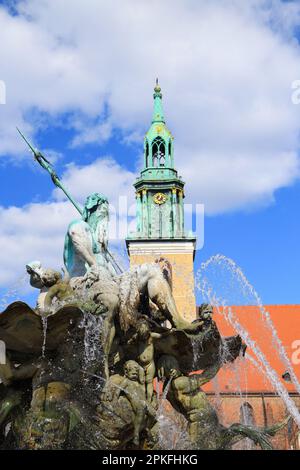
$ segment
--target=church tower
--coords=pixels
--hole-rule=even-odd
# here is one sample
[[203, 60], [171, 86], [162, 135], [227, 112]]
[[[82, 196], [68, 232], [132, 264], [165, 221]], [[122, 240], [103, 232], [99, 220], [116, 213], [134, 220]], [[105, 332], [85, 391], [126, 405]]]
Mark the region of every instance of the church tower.
[[157, 80], [154, 90], [154, 107], [152, 123], [144, 138], [144, 163], [142, 171], [134, 184], [136, 195], [136, 233], [130, 233], [126, 240], [131, 265], [139, 264], [156, 261], [167, 265], [171, 274], [173, 295], [180, 313], [189, 320], [195, 319], [196, 313], [194, 286], [193, 262], [195, 254], [196, 238], [186, 233], [184, 226], [184, 183], [175, 168], [174, 161], [174, 139], [165, 122], [162, 104], [162, 94]]

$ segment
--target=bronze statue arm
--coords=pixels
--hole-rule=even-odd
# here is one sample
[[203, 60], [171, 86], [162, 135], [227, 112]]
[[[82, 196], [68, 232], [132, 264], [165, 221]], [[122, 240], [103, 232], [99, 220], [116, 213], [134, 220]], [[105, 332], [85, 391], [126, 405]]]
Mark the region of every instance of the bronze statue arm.
[[55, 285], [51, 287], [47, 293], [45, 299], [44, 304], [47, 310], [48, 309], [51, 307], [52, 302], [54, 298], [58, 292], [59, 291], [59, 287], [56, 285]]

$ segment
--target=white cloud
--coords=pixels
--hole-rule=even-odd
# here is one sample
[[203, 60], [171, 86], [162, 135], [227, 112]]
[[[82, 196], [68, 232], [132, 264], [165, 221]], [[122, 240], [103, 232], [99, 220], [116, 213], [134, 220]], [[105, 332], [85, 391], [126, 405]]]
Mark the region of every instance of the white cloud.
[[[296, 152], [265, 151], [264, 153], [241, 153], [241, 151], [235, 151], [230, 155], [225, 156], [219, 153], [200, 152], [196, 157], [185, 148], [186, 159], [192, 164], [183, 166], [184, 180], [188, 182], [186, 190], [187, 196], [187, 201], [206, 201], [205, 208], [206, 213], [213, 214], [243, 208], [252, 210], [258, 206], [266, 206], [274, 201], [274, 189], [287, 186], [299, 175], [299, 161]], [[194, 167], [199, 167], [199, 174], [195, 175]]]
[[[109, 2], [102, 0], [27, 0], [19, 3], [19, 16], [11, 16], [4, 8], [0, 7], [0, 78], [6, 82], [8, 104], [0, 107], [0, 154], [20, 155], [25, 149], [15, 130], [17, 124], [28, 134], [33, 135], [40, 125], [45, 126], [45, 115], [57, 120], [65, 112], [72, 114], [68, 123], [78, 132], [70, 145], [76, 146], [105, 141], [117, 130], [123, 133], [124, 142], [136, 141], [144, 133], [151, 118], [151, 94], [154, 78], [158, 75], [162, 84], [167, 121], [175, 137], [176, 164], [188, 184], [185, 192], [195, 201], [205, 203], [207, 213], [211, 214], [271, 202], [277, 189], [293, 183], [299, 176], [298, 158], [300, 107], [291, 103], [291, 83], [300, 76], [299, 46], [292, 33], [299, 21], [299, 3], [264, 0], [216, 0], [164, 1], [116, 0]], [[84, 197], [89, 186], [78, 179], [77, 191]], [[65, 176], [71, 175], [72, 165]]]
[[[68, 165], [62, 179], [62, 183], [74, 197], [83, 203], [88, 195], [94, 192], [100, 192], [106, 195], [113, 206], [117, 208], [119, 197], [124, 196], [128, 198], [129, 204], [133, 204], [134, 198], [133, 189], [132, 185], [135, 179], [136, 175], [122, 167], [110, 157], [105, 157], [100, 159], [95, 160], [92, 164], [84, 166], [78, 166], [72, 163]], [[54, 197], [60, 201], [65, 197], [60, 189], [54, 189]]]
[[75, 147], [96, 142], [100, 143], [99, 144], [109, 140], [112, 135], [112, 125], [109, 121], [105, 121], [95, 125], [92, 125], [88, 127], [84, 125], [84, 126], [80, 123], [77, 135], [73, 139], [71, 143], [71, 147]]
[[64, 236], [68, 221], [77, 216], [74, 209], [68, 203], [62, 202], [57, 203], [41, 204], [31, 204], [21, 208], [17, 207], [3, 208], [0, 209], [0, 244], [1, 248], [0, 261], [1, 265], [0, 276], [0, 286], [8, 285], [24, 273], [26, 263], [34, 259], [40, 259], [45, 265], [60, 269], [62, 262]]

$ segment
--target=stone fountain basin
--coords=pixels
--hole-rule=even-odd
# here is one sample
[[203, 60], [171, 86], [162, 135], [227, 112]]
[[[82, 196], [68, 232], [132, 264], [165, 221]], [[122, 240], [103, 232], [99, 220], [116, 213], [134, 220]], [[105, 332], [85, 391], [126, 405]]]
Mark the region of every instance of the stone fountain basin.
[[[232, 362], [243, 350], [243, 345], [240, 336], [234, 336], [222, 338], [213, 320], [202, 331], [192, 334], [179, 329], [171, 331], [167, 336], [155, 341], [155, 353], [157, 358], [164, 353], [176, 357], [183, 373], [188, 373], [192, 370], [203, 370], [220, 361], [221, 363]], [[33, 357], [40, 357], [44, 341], [44, 333], [43, 320], [39, 314], [24, 302], [18, 301], [10, 304], [0, 316], [0, 340], [4, 341], [12, 360], [22, 362]], [[64, 306], [47, 317], [47, 325], [45, 351], [50, 353], [55, 350], [65, 341], [67, 334], [75, 328], [83, 317], [82, 311], [75, 305], [70, 304]]]
[[[41, 355], [44, 339], [43, 321], [40, 315], [23, 302], [18, 301], [9, 305], [6, 309], [0, 316], [0, 340], [4, 341], [7, 351], [9, 351], [13, 360], [17, 360], [20, 354], [23, 360], [25, 355], [29, 357]], [[61, 345], [69, 331], [71, 331], [82, 317], [82, 311], [74, 305], [68, 305], [62, 307], [53, 314], [47, 317], [47, 324], [46, 343], [45, 347], [46, 351], [54, 351]]]

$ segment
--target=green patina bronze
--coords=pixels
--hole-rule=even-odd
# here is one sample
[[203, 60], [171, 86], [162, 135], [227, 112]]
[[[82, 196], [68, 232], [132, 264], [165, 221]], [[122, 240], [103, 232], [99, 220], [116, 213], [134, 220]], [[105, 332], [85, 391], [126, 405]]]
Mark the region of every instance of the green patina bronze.
[[49, 173], [54, 184], [61, 189], [80, 214], [82, 216], [83, 212], [81, 208], [72, 197], [62, 184], [51, 163], [47, 160], [45, 156], [42, 155], [42, 153], [35, 149], [33, 147], [28, 141], [19, 129], [17, 127], [17, 130], [23, 139], [27, 144], [32, 152], [36, 161]]
[[[73, 205], [77, 210], [81, 216], [83, 221], [86, 221], [87, 217], [87, 203], [89, 206], [91, 200], [96, 197], [97, 197], [103, 200], [103, 202], [107, 201], [106, 197], [97, 193], [92, 194], [87, 198], [86, 203], [83, 209], [80, 206], [74, 199], [66, 189], [61, 182], [57, 174], [52, 165], [42, 153], [34, 148], [29, 142], [17, 127], [17, 130], [23, 139], [27, 144], [32, 152], [36, 161], [49, 173], [54, 184], [63, 191], [67, 198]], [[104, 250], [104, 254], [108, 261], [113, 265], [113, 269], [118, 273], [122, 273], [122, 270], [108, 248], [106, 244]], [[68, 234], [67, 234], [65, 246], [64, 251], [64, 256], [66, 264], [67, 270], [68, 268], [69, 261], [73, 256], [72, 252], [68, 238]], [[99, 253], [100, 250], [95, 239], [95, 234], [92, 226], [89, 227], [92, 240], [94, 253]], [[74, 220], [70, 225], [78, 222], [78, 220]]]

